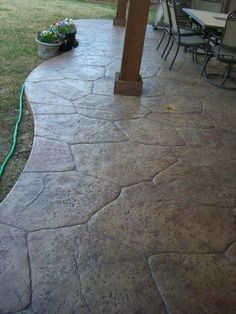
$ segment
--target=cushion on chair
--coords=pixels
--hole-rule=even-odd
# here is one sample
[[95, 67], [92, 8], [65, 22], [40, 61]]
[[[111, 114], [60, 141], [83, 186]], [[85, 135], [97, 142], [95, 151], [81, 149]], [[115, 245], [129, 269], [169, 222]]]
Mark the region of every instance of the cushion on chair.
[[181, 28], [179, 29], [180, 31], [180, 35], [185, 36], [190, 35], [194, 35], [196, 32], [195, 31], [190, 29]]
[[[204, 46], [206, 45], [206, 41], [200, 36], [182, 36], [184, 37], [180, 37], [180, 45], [185, 46]], [[176, 36], [175, 37], [175, 38], [178, 42], [178, 37]]]

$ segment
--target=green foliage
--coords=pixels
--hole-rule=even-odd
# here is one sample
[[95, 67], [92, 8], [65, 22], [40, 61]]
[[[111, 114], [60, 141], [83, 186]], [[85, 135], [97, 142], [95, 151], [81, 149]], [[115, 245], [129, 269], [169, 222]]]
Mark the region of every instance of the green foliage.
[[38, 40], [45, 43], [54, 44], [60, 44], [62, 42], [63, 38], [60, 34], [53, 29], [49, 29], [39, 33], [38, 34]]
[[76, 26], [73, 21], [72, 19], [66, 18], [57, 22], [53, 25], [58, 33], [66, 35], [67, 34], [72, 33], [76, 33]]

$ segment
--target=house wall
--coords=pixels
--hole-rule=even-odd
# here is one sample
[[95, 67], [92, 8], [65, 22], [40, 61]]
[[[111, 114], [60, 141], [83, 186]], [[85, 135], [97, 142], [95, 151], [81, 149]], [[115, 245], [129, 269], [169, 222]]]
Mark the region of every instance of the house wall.
[[[117, 3], [117, 0], [86, 0], [84, 1], [91, 2], [106, 3]], [[158, 0], [150, 0], [151, 5], [152, 4], [156, 4], [156, 1]]]
[[230, 10], [228, 11], [236, 10], [236, 1], [234, 0], [235, 1], [231, 1], [231, 3]]

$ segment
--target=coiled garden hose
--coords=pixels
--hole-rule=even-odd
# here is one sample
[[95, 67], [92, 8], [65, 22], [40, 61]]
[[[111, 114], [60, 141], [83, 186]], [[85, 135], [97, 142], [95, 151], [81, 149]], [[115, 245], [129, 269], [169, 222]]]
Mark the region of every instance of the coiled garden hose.
[[22, 117], [23, 107], [23, 102], [24, 88], [24, 84], [22, 84], [20, 92], [19, 105], [19, 111], [17, 120], [15, 126], [14, 132], [12, 138], [12, 145], [9, 152], [5, 158], [0, 168], [0, 178], [2, 177], [3, 173], [8, 162], [13, 154], [14, 153], [17, 142], [17, 138], [19, 125], [21, 121]]

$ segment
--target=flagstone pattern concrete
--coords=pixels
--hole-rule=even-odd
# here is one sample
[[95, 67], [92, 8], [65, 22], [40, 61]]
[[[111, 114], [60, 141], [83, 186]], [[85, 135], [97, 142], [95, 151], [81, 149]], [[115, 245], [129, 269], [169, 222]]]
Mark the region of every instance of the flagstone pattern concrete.
[[113, 27], [111, 21], [93, 20], [80, 20], [78, 24], [79, 48], [42, 63], [26, 79], [26, 95], [35, 121], [35, 138], [29, 161], [14, 188], [0, 205], [0, 313], [64, 313], [175, 314], [236, 314], [236, 100], [235, 93], [210, 86], [200, 77], [201, 65], [193, 63], [189, 54], [183, 54], [178, 57], [172, 71], [168, 71], [169, 61], [163, 61], [156, 49], [157, 38], [161, 36], [149, 26], [146, 35], [142, 73], [144, 84], [142, 97], [126, 97], [113, 94], [114, 73], [119, 70], [123, 42], [124, 28]]

